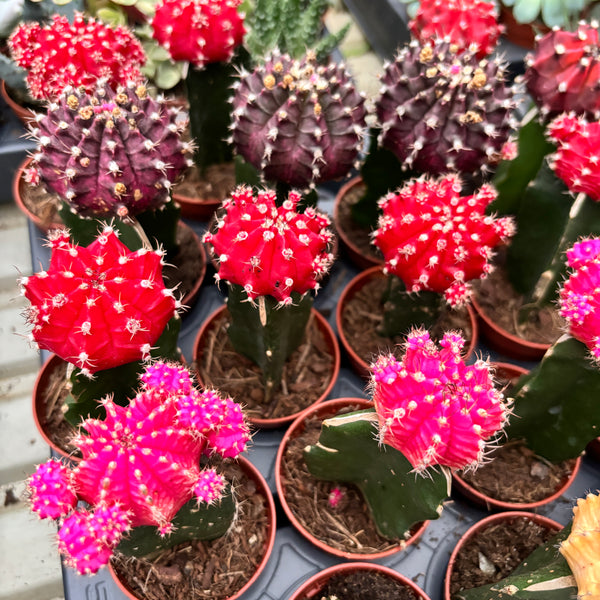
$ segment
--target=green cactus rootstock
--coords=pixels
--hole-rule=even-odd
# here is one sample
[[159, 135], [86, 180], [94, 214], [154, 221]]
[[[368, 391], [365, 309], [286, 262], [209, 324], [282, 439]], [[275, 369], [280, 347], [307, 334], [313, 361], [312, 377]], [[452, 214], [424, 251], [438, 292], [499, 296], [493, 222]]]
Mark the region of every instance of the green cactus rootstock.
[[458, 592], [452, 596], [452, 600], [506, 600], [510, 599], [525, 600], [570, 600], [577, 597], [577, 585], [565, 558], [558, 552], [557, 548], [570, 533], [570, 526], [567, 526], [547, 542], [538, 548], [506, 578], [492, 584]]
[[423, 327], [430, 330], [437, 322], [447, 305], [443, 294], [430, 291], [423, 291], [416, 293], [408, 293], [404, 284], [401, 279], [392, 275], [388, 275], [388, 285], [382, 297], [383, 307], [383, 320], [377, 333], [389, 338], [406, 334], [415, 327]]
[[[260, 296], [256, 302], [247, 302], [247, 294], [240, 285], [229, 285], [227, 306], [232, 319], [228, 332], [229, 337], [236, 351], [248, 357], [261, 368], [265, 390], [265, 402], [268, 402], [270, 397], [279, 387], [285, 362], [302, 341], [310, 316], [313, 300], [310, 294], [301, 295], [292, 292], [293, 303], [283, 307], [272, 296]], [[264, 309], [259, 305], [264, 302]]]
[[134, 556], [140, 558], [147, 558], [157, 552], [191, 540], [198, 540], [209, 541], [220, 537], [226, 534], [234, 520], [236, 515], [236, 505], [231, 486], [229, 484], [224, 491], [221, 499], [209, 505], [199, 504], [197, 500], [191, 500], [182, 507], [173, 519], [173, 530], [168, 536], [161, 536], [155, 526], [140, 526], [132, 529], [128, 536], [123, 539], [117, 548], [118, 552], [126, 556]]
[[514, 415], [505, 431], [511, 439], [524, 438], [528, 447], [538, 454], [555, 463], [580, 456], [588, 443], [600, 435], [600, 370], [589, 358], [587, 347], [581, 342], [569, 336], [563, 336], [545, 355], [540, 364], [526, 375], [521, 376], [512, 391]]
[[[132, 398], [139, 384], [139, 375], [144, 371], [145, 363], [141, 361], [137, 361], [108, 369], [96, 372], [93, 379], [82, 375], [80, 369], [76, 368], [72, 371], [70, 379], [72, 389], [66, 401], [68, 409], [64, 416], [72, 425], [78, 426], [83, 418], [104, 418], [104, 409], [99, 400], [111, 395], [116, 403], [123, 406], [128, 403], [128, 398]], [[181, 352], [177, 344], [178, 337], [181, 326], [181, 320], [179, 316], [171, 318], [150, 354], [153, 359], [160, 358], [177, 361], [181, 360]]]
[[389, 539], [407, 538], [412, 525], [426, 520], [439, 518], [442, 508], [442, 503], [449, 495], [450, 478], [446, 469], [428, 470], [425, 476], [416, 475], [409, 461], [396, 449], [379, 443], [376, 438], [376, 426], [377, 418], [373, 408], [344, 415], [337, 415], [324, 421], [318, 443], [307, 447], [304, 454], [307, 467], [315, 477], [331, 481], [342, 481], [354, 484], [359, 488], [369, 506], [379, 533]]
[[336, 48], [346, 35], [349, 25], [342, 28], [339, 32], [323, 35], [323, 16], [330, 4], [330, 0], [256, 0], [253, 8], [247, 18], [249, 29], [246, 42], [252, 56], [257, 60], [275, 49], [288, 54], [295, 58], [299, 58], [309, 49], [314, 51], [319, 62], [326, 60], [331, 52]]

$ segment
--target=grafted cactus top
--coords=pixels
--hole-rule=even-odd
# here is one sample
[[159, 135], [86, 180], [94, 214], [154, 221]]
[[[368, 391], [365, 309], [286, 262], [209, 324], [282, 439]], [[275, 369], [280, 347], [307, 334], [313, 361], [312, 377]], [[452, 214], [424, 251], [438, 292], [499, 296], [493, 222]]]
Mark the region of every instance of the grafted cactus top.
[[185, 156], [193, 151], [193, 145], [180, 139], [185, 126], [185, 119], [178, 118], [179, 110], [168, 107], [163, 99], [153, 99], [144, 85], [131, 83], [113, 90], [107, 84], [99, 83], [92, 94], [80, 89], [67, 89], [55, 102], [49, 105], [47, 113], [38, 115], [33, 133], [39, 143], [33, 164], [26, 176], [31, 183], [41, 182], [69, 203], [75, 212], [83, 216], [134, 216], [144, 211], [160, 208], [169, 200], [172, 184], [192, 162]]

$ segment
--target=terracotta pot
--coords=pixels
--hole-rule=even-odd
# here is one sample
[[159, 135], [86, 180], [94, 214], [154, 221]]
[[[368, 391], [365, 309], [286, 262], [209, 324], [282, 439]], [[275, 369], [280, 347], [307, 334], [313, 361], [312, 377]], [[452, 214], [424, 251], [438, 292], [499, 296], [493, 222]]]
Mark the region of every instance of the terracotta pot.
[[473, 295], [471, 304], [478, 318], [479, 326], [482, 334], [485, 338], [491, 348], [509, 357], [519, 360], [533, 361], [540, 360], [552, 344], [531, 342], [510, 333], [498, 325], [484, 312], [475, 295]]
[[76, 461], [80, 459], [69, 454], [62, 448], [52, 441], [47, 423], [46, 414], [46, 400], [44, 397], [44, 392], [55, 370], [66, 364], [67, 362], [53, 353], [42, 366], [38, 374], [33, 387], [32, 398], [32, 409], [34, 421], [38, 432], [54, 453], [62, 457], [66, 457]]
[[[256, 467], [250, 461], [240, 456], [237, 460], [246, 475], [255, 482], [258, 493], [265, 497], [266, 501], [266, 507], [269, 523], [267, 535], [267, 541], [264, 550], [264, 554], [255, 572], [245, 584], [242, 588], [227, 598], [227, 600], [235, 600], [241, 597], [252, 585], [263, 571], [269, 559], [274, 545], [276, 532], [276, 511], [273, 497], [266, 482]], [[122, 593], [130, 600], [144, 600], [144, 598], [133, 593], [124, 581], [120, 579], [113, 567], [109, 563], [109, 570], [114, 580]], [[165, 597], [164, 600], [170, 600]]]
[[342, 222], [340, 218], [340, 206], [346, 194], [358, 186], [362, 184], [362, 177], [357, 177], [350, 180], [339, 189], [335, 199], [333, 219], [337, 233], [340, 239], [341, 245], [346, 255], [355, 266], [362, 270], [383, 264], [383, 259], [378, 259], [375, 257], [364, 253], [354, 241], [350, 233], [344, 230]]
[[[348, 301], [370, 281], [376, 278], [383, 279], [387, 277], [383, 272], [381, 266], [376, 266], [365, 270], [358, 274], [349, 282], [342, 292], [336, 308], [336, 324], [340, 341], [347, 354], [352, 368], [357, 374], [363, 378], [368, 379], [370, 375], [369, 365], [364, 359], [360, 357], [353, 347], [351, 346], [347, 336], [344, 331], [343, 320], [343, 315], [345, 307]], [[465, 359], [471, 356], [476, 347], [478, 336], [478, 330], [476, 317], [474, 312], [469, 305], [466, 306], [472, 331], [472, 336], [469, 345], [465, 349]]]
[[26, 128], [35, 123], [35, 112], [29, 108], [23, 106], [15, 101], [10, 95], [4, 80], [0, 80], [0, 94], [7, 105], [22, 123]]
[[373, 402], [359, 398], [341, 398], [328, 401], [309, 407], [298, 416], [290, 426], [282, 438], [276, 458], [275, 467], [275, 482], [278, 495], [282, 507], [291, 524], [312, 544], [323, 551], [341, 558], [356, 560], [377, 560], [396, 553], [418, 540], [430, 521], [425, 521], [413, 527], [411, 537], [395, 546], [384, 551], [376, 553], [363, 553], [340, 550], [321, 541], [305, 528], [292, 511], [286, 499], [286, 487], [283, 477], [283, 463], [287, 445], [290, 441], [302, 433], [305, 427], [305, 422], [308, 417], [315, 416], [322, 419], [335, 415], [341, 410], [351, 405], [356, 405], [358, 409], [373, 408]]
[[488, 516], [479, 521], [470, 527], [459, 539], [450, 557], [446, 571], [444, 582], [444, 600], [451, 600], [450, 590], [452, 573], [454, 572], [458, 554], [467, 543], [481, 532], [489, 527], [506, 520], [527, 519], [549, 529], [554, 533], [560, 531], [563, 527], [560, 523], [539, 514], [519, 511], [511, 511]]
[[217, 208], [221, 205], [221, 201], [218, 198], [204, 199], [182, 195], [183, 194], [173, 193], [173, 199], [181, 206], [181, 217], [199, 221], [209, 221]]
[[419, 600], [429, 600], [429, 597], [410, 579], [398, 572], [388, 567], [374, 563], [351, 562], [347, 563], [334, 565], [316, 574], [301, 585], [292, 595], [288, 600], [319, 600], [321, 596], [319, 594], [333, 576], [353, 573], [359, 571], [374, 571], [385, 575], [410, 589]]
[[[540, 507], [550, 503], [557, 499], [565, 493], [568, 487], [572, 484], [576, 477], [581, 465], [581, 458], [579, 456], [570, 475], [564, 479], [554, 493], [544, 499], [534, 502], [509, 502], [496, 499], [480, 491], [461, 478], [457, 473], [453, 473], [453, 490], [457, 491], [463, 496], [475, 504], [489, 511], [534, 511]], [[522, 375], [528, 373], [528, 370], [519, 366], [501, 362], [497, 363], [492, 363], [495, 370], [495, 375], [496, 379], [516, 379]]]
[[[335, 333], [327, 321], [316, 309], [311, 308], [312, 315], [324, 337], [327, 345], [333, 358], [333, 365], [331, 378], [326, 388], [321, 395], [311, 406], [315, 405], [323, 401], [330, 393], [338, 377], [340, 366], [340, 352]], [[204, 353], [203, 349], [205, 345], [204, 341], [208, 333], [213, 326], [214, 322], [222, 317], [226, 311], [226, 306], [222, 306], [209, 315], [202, 325], [198, 333], [194, 343], [193, 360], [197, 365], [202, 363]], [[292, 422], [303, 410], [299, 410], [287, 416], [275, 418], [263, 418], [247, 416], [247, 420], [257, 427], [267, 429], [282, 427]], [[201, 375], [198, 371], [198, 381], [203, 384]]]
[[516, 21], [511, 8], [501, 4], [499, 22], [504, 25], [504, 36], [513, 43], [519, 46], [530, 50], [535, 47], [535, 38], [537, 33], [544, 34], [551, 30], [541, 22], [536, 22], [531, 24], [527, 23], [522, 24]]

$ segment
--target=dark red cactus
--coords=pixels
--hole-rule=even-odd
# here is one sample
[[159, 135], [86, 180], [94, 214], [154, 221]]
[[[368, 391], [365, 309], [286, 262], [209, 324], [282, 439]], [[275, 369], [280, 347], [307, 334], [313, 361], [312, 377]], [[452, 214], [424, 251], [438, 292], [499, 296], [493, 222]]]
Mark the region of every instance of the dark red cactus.
[[237, 11], [242, 0], [162, 0], [157, 3], [154, 17], [152, 21], [153, 37], [168, 50], [173, 60], [189, 62], [196, 67], [202, 67], [208, 63], [229, 61], [236, 47], [241, 44], [245, 33], [242, 15]]
[[317, 287], [318, 281], [327, 271], [333, 258], [329, 251], [332, 234], [327, 216], [308, 207], [303, 214], [296, 209], [301, 196], [293, 191], [280, 207], [276, 205], [276, 194], [272, 191], [260, 191], [255, 198], [250, 188], [238, 187], [223, 204], [224, 215], [217, 223], [217, 232], [205, 234], [204, 241], [211, 244], [219, 263], [217, 279], [242, 286], [250, 299], [267, 295], [284, 304], [292, 303], [291, 293], [295, 292], [302, 294]]
[[460, 51], [468, 48], [475, 51], [478, 58], [482, 59], [493, 52], [503, 28], [498, 22], [499, 15], [497, 6], [487, 0], [421, 0], [414, 19], [409, 22], [409, 28], [413, 36], [421, 42], [432, 41], [439, 39], [444, 39], [457, 46]]
[[501, 394], [495, 387], [489, 364], [481, 359], [471, 365], [464, 364], [461, 353], [465, 341], [459, 334], [445, 333], [438, 349], [426, 330], [415, 330], [407, 336], [403, 355], [399, 361], [392, 354], [379, 356], [372, 367], [371, 386], [380, 428], [381, 441], [400, 450], [418, 473], [432, 466], [441, 465], [454, 469], [473, 468], [483, 461], [487, 440], [499, 432], [507, 421], [508, 409]]
[[514, 225], [511, 217], [497, 218], [485, 215], [485, 208], [496, 198], [496, 192], [490, 185], [485, 185], [473, 195], [461, 196], [462, 183], [458, 175], [447, 175], [436, 180], [423, 177], [411, 180], [396, 193], [392, 193], [379, 201], [383, 213], [378, 222], [378, 229], [373, 232], [373, 243], [383, 252], [386, 272], [400, 277], [410, 293], [425, 290], [444, 293], [451, 304], [456, 305], [466, 301], [470, 294], [470, 287], [465, 283], [473, 279], [485, 277], [492, 269], [490, 262], [495, 247], [514, 233]]
[[145, 62], [146, 58], [141, 44], [127, 28], [120, 26], [112, 28], [99, 21], [76, 12], [72, 25], [65, 16], [54, 15], [51, 22], [44, 26], [34, 22], [21, 24], [11, 35], [8, 42], [11, 54], [16, 63], [27, 70], [27, 83], [34, 98], [52, 100], [62, 93], [66, 86], [82, 87], [91, 93], [98, 79], [105, 79], [112, 88], [130, 81], [142, 81], [140, 68]]
[[39, 347], [53, 352], [90, 374], [147, 357], [170, 319], [175, 316], [181, 304], [165, 286], [162, 278], [163, 252], [142, 249], [133, 253], [120, 241], [112, 228], [107, 225], [94, 242], [87, 247], [73, 245], [66, 230], [56, 230], [49, 239], [52, 252], [49, 268], [21, 280], [22, 292], [31, 304], [27, 311], [27, 319], [32, 328], [31, 337]]
[[352, 167], [361, 148], [365, 119], [364, 98], [356, 89], [348, 72], [340, 64], [319, 65], [311, 52], [297, 60], [285, 54], [274, 53], [251, 73], [243, 72], [235, 88], [233, 103], [233, 140], [237, 151], [270, 181], [279, 182], [300, 188], [345, 176]]
[[164, 99], [154, 99], [144, 85], [130, 83], [113, 91], [110, 86], [101, 83], [89, 93], [82, 90], [68, 89], [48, 107], [47, 113], [39, 114], [33, 131], [38, 143], [33, 165], [28, 174], [30, 182], [40, 181], [51, 191], [55, 192], [69, 203], [74, 211], [84, 216], [116, 215], [123, 217], [162, 207], [169, 199], [172, 184], [192, 162], [185, 155], [193, 151], [193, 145], [180, 139], [186, 123], [178, 117], [178, 110], [167, 106]]
[[422, 44], [414, 40], [400, 51], [394, 61], [387, 66], [381, 78], [382, 86], [376, 102], [376, 111], [381, 131], [379, 144], [394, 153], [406, 169], [429, 174], [441, 174], [451, 171], [466, 173], [485, 171], [500, 160], [502, 148], [509, 137], [512, 127], [512, 112], [515, 107], [514, 90], [504, 82], [506, 65], [497, 58], [479, 60], [473, 51], [467, 49], [458, 55], [456, 47], [446, 41]]
[[581, 22], [575, 32], [562, 29], [553, 29], [537, 41], [535, 51], [527, 57], [527, 68], [525, 74], [527, 90], [537, 103], [544, 114], [555, 116], [563, 112], [572, 112], [589, 117], [597, 115], [600, 108], [600, 52], [598, 28], [597, 23], [590, 24]]

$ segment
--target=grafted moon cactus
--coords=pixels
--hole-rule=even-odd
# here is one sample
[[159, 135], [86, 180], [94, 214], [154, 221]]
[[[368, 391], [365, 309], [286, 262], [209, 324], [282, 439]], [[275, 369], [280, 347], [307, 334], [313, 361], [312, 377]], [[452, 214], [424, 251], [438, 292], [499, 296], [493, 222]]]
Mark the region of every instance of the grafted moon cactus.
[[427, 174], [441, 174], [450, 171], [469, 173], [488, 170], [489, 166], [499, 161], [502, 149], [512, 130], [512, 112], [516, 105], [513, 88], [505, 82], [506, 65], [498, 59], [480, 59], [469, 49], [459, 53], [456, 46], [444, 40], [422, 44], [414, 40], [399, 51], [396, 58], [386, 68], [381, 78], [382, 85], [375, 107], [380, 129], [379, 144], [394, 153], [404, 168]]
[[176, 316], [180, 305], [172, 290], [165, 287], [162, 277], [163, 252], [143, 249], [133, 252], [120, 242], [115, 231], [106, 225], [94, 242], [86, 247], [73, 245], [66, 230], [58, 230], [51, 234], [49, 242], [52, 251], [49, 269], [21, 279], [22, 294], [31, 302], [26, 314], [28, 323], [32, 326], [31, 338], [40, 348], [55, 352], [58, 356], [80, 368], [84, 374], [91, 375], [98, 371], [147, 358], [170, 319]]
[[555, 28], [537, 41], [535, 51], [527, 57], [527, 68], [525, 74], [526, 89], [536, 102], [544, 115], [555, 116], [563, 112], [571, 112], [591, 118], [600, 111], [600, 70], [598, 24], [581, 22], [575, 31]]
[[155, 99], [149, 94], [146, 85], [131, 83], [113, 89], [105, 83], [100, 83], [91, 90], [68, 88], [49, 106], [46, 113], [38, 115], [33, 133], [39, 144], [29, 176], [34, 180], [40, 179], [48, 190], [55, 192], [71, 206], [72, 210], [85, 217], [134, 216], [145, 211], [160, 208], [169, 200], [172, 184], [192, 162], [187, 157], [193, 150], [193, 145], [181, 139], [186, 122], [178, 118], [179, 110], [168, 107], [164, 99]]
[[501, 431], [507, 420], [509, 411], [501, 393], [495, 387], [489, 363], [479, 360], [472, 365], [465, 365], [460, 354], [465, 339], [455, 333], [446, 333], [440, 343], [440, 351], [425, 330], [416, 330], [407, 335], [403, 357], [399, 360], [392, 355], [382, 355], [373, 363], [371, 383], [373, 398], [378, 419], [380, 440], [402, 452], [418, 473], [432, 466], [441, 465], [454, 469], [475, 468], [484, 458], [487, 441]]
[[353, 166], [361, 147], [365, 125], [364, 97], [356, 89], [349, 74], [343, 66], [332, 62], [327, 65], [318, 64], [312, 51], [299, 59], [274, 52], [251, 73], [244, 71], [234, 87], [233, 110], [233, 141], [238, 153], [262, 173], [267, 180], [281, 183], [300, 188], [345, 176]]
[[571, 192], [575, 194], [584, 193], [595, 201], [600, 201], [600, 176], [597, 165], [600, 148], [600, 122], [594, 121], [588, 121], [585, 117], [571, 113], [558, 116], [548, 125], [547, 132], [548, 138], [557, 145], [557, 149], [549, 158], [551, 166], [557, 176], [565, 182]]
[[409, 28], [414, 38], [422, 43], [439, 39], [444, 39], [457, 46], [460, 51], [468, 48], [475, 51], [478, 58], [482, 59], [489, 55], [495, 48], [503, 27], [498, 22], [498, 9], [496, 5], [486, 0], [421, 0], [415, 16], [409, 23]]
[[157, 4], [152, 22], [153, 36], [159, 44], [168, 50], [173, 60], [190, 62], [194, 67], [201, 68], [209, 63], [230, 61], [236, 47], [241, 44], [245, 33], [243, 17], [237, 10], [242, 0], [161, 0]]
[[[70, 501], [61, 508], [59, 516], [66, 515], [58, 534], [59, 549], [68, 563], [82, 573], [93, 573], [109, 560], [115, 551], [144, 555], [162, 544], [168, 546], [189, 539], [220, 535], [228, 528], [234, 515], [233, 501], [222, 476], [211, 467], [202, 467], [202, 455], [217, 452], [221, 455], [234, 458], [244, 451], [249, 438], [249, 431], [244, 419], [231, 409], [232, 399], [224, 399], [220, 404], [214, 402], [217, 391], [196, 389], [188, 371], [176, 364], [157, 362], [148, 367], [141, 378], [141, 389], [126, 407], [116, 405], [109, 396], [101, 401], [107, 413], [105, 420], [85, 419], [74, 442], [84, 457], [70, 472], [54, 476], [55, 460], [40, 466], [30, 480], [34, 506], [56, 504], [57, 496], [85, 501], [90, 509], [72, 510], [76, 503]], [[209, 402], [214, 419], [212, 423], [203, 423], [188, 416], [203, 412]], [[227, 444], [213, 445], [211, 435], [218, 435], [226, 430]], [[159, 538], [146, 532], [145, 525], [158, 528]], [[131, 528], [131, 548], [121, 539]], [[210, 518], [202, 517], [205, 510], [211, 510]], [[40, 516], [58, 518], [47, 511]], [[40, 485], [41, 480], [54, 485]]]
[[36, 22], [21, 24], [11, 35], [8, 42], [13, 60], [27, 71], [26, 81], [34, 98], [54, 100], [67, 86], [82, 87], [90, 93], [94, 88], [98, 79], [105, 79], [112, 88], [130, 81], [142, 81], [140, 67], [146, 62], [146, 56], [140, 43], [131, 31], [121, 26], [112, 28], [97, 20], [76, 12], [72, 23], [65, 17], [57, 14], [53, 15], [51, 22], [43, 26]]
[[497, 197], [494, 188], [486, 184], [472, 195], [461, 197], [462, 183], [458, 175], [447, 175], [438, 179], [424, 177], [411, 180], [395, 193], [391, 193], [378, 202], [382, 212], [378, 222], [378, 227], [373, 233], [373, 242], [381, 251], [385, 260], [385, 272], [399, 277], [404, 282], [407, 292], [426, 290], [444, 294], [451, 305], [458, 305], [468, 300], [470, 293], [469, 280], [483, 278], [493, 269], [490, 261], [495, 247], [504, 242], [514, 233], [514, 224], [510, 217], [496, 218], [485, 214], [486, 207]]
[[43, 519], [47, 518], [56, 519], [65, 515], [73, 509], [77, 502], [77, 498], [72, 489], [71, 478], [71, 471], [58, 460], [51, 460], [40, 465], [28, 480], [28, 491], [31, 510]]

